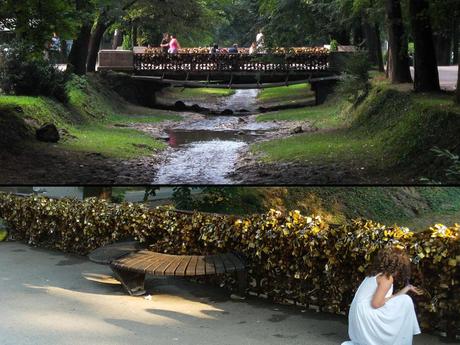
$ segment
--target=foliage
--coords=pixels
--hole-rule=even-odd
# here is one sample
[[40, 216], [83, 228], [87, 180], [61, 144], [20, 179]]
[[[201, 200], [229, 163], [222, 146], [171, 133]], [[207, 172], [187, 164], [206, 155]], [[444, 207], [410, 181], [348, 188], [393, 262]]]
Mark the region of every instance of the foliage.
[[[0, 215], [14, 231], [13, 236], [34, 245], [53, 247], [64, 251], [85, 254], [99, 246], [130, 237], [151, 246], [152, 250], [177, 254], [197, 254], [236, 251], [245, 255], [249, 267], [250, 291], [267, 296], [278, 302], [295, 302], [301, 305], [315, 306], [321, 310], [339, 313], [346, 312], [353, 295], [375, 253], [385, 245], [398, 245], [407, 249], [413, 264], [413, 284], [422, 287], [426, 295], [417, 299], [417, 309], [423, 329], [450, 330], [460, 305], [459, 290], [460, 224], [450, 228], [437, 224], [423, 232], [413, 233], [409, 229], [396, 226], [389, 227], [367, 220], [354, 220], [342, 225], [330, 224], [318, 216], [302, 216], [299, 211], [292, 211], [285, 214], [273, 210], [265, 214], [248, 216], [243, 218], [211, 214], [178, 212], [170, 209], [149, 209], [142, 204], [111, 204], [106, 201], [92, 198], [81, 201], [68, 199], [56, 200], [34, 196], [25, 198], [0, 193]], [[231, 284], [231, 277], [222, 277], [224, 283]]]
[[330, 50], [331, 52], [335, 52], [338, 51], [338, 44], [337, 39], [336, 41], [335, 39], [331, 41], [330, 44]]
[[366, 54], [362, 53], [355, 53], [347, 62], [344, 69], [344, 73], [338, 87], [338, 93], [348, 98], [349, 101], [355, 105], [364, 99], [368, 95], [370, 88], [369, 75], [370, 63]]
[[173, 193], [172, 198], [175, 205], [177, 209], [181, 209], [185, 210], [189, 209], [189, 205], [193, 205], [193, 199], [191, 189], [192, 191], [192, 187], [187, 187], [183, 186], [185, 187], [174, 187], [173, 189]]
[[[381, 85], [372, 88], [367, 98], [360, 104], [346, 115], [351, 121], [349, 126], [332, 130], [293, 136], [288, 138], [271, 140], [266, 142], [253, 144], [252, 150], [263, 153], [267, 161], [289, 161], [333, 163], [341, 164], [347, 168], [362, 169], [371, 172], [378, 171], [385, 174], [389, 181], [396, 183], [412, 178], [417, 179], [422, 176], [441, 181], [446, 180], [442, 162], [433, 158], [429, 151], [437, 145], [457, 154], [459, 142], [457, 130], [460, 119], [460, 109], [453, 104], [449, 96], [441, 95], [415, 95], [387, 85]], [[374, 175], [370, 177], [380, 180], [381, 176]], [[444, 128], [440, 133], [439, 128]]]
[[122, 48], [125, 50], [132, 50], [133, 45], [132, 38], [130, 35], [126, 35], [123, 37]]
[[5, 93], [11, 94], [35, 96], [40, 95], [54, 97], [63, 102], [67, 102], [67, 96], [65, 90], [65, 84], [68, 78], [68, 74], [59, 71], [48, 61], [44, 59], [42, 55], [34, 52], [32, 47], [23, 41], [15, 41], [7, 46], [1, 47], [2, 51], [0, 70], [0, 87]]
[[71, 1], [53, 0], [40, 1], [32, 0], [2, 0], [0, 3], [0, 27], [4, 27], [12, 30], [16, 38], [23, 41], [35, 52], [41, 52], [52, 36], [53, 32], [57, 32], [61, 38], [66, 38], [71, 37], [76, 30], [76, 15]]
[[456, 182], [460, 179], [460, 161], [459, 156], [446, 149], [441, 149], [438, 147], [434, 147], [434, 148], [430, 150], [437, 155], [437, 157], [441, 158], [445, 160], [449, 161], [450, 165], [446, 170], [445, 172], [447, 177], [449, 181]]

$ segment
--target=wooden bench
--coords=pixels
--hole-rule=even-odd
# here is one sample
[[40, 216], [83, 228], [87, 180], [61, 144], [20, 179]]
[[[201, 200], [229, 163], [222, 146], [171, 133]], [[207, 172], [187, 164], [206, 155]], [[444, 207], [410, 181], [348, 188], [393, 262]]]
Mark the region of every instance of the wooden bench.
[[97, 263], [105, 264], [109, 264], [116, 278], [121, 282], [124, 289], [132, 296], [139, 296], [145, 294], [144, 284], [146, 275], [163, 276], [188, 277], [207, 276], [228, 273], [236, 273], [238, 281], [239, 289], [240, 294], [244, 294], [247, 286], [247, 276], [246, 265], [244, 261], [239, 255], [232, 253], [228, 253], [212, 255], [175, 255], [159, 253], [140, 249], [139, 244], [135, 242], [123, 242], [102, 247], [92, 252], [89, 256], [90, 260]]

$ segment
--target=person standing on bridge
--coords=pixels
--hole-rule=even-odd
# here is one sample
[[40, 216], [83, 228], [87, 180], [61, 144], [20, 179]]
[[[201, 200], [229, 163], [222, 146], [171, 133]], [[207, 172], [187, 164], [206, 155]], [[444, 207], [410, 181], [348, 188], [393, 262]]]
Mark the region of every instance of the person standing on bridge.
[[171, 40], [169, 33], [164, 33], [163, 36], [163, 38], [160, 45], [161, 49], [164, 54], [167, 54], [169, 49], [170, 40]]
[[169, 48], [168, 52], [171, 54], [177, 54], [181, 48], [180, 44], [175, 35], [171, 35], [171, 39], [169, 43]]
[[259, 53], [265, 53], [265, 41], [264, 35], [262, 31], [263, 30], [260, 30], [256, 37], [256, 41], [257, 51]]

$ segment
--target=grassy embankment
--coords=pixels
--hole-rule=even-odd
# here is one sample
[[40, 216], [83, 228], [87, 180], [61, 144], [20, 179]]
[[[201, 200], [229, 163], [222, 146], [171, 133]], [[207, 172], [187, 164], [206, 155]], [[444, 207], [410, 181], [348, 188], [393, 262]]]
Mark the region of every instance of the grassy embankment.
[[330, 222], [341, 223], [348, 220], [362, 217], [390, 225], [396, 224], [408, 227], [412, 230], [422, 230], [438, 222], [449, 226], [460, 222], [460, 188], [454, 187], [272, 187], [268, 188], [258, 187], [228, 187], [224, 201], [219, 203], [203, 204], [200, 209], [204, 211], [243, 214], [265, 212], [272, 208], [284, 211], [298, 209], [304, 214], [315, 214], [320, 215]]
[[167, 100], [173, 103], [179, 100], [185, 102], [201, 102], [206, 101], [207, 103], [211, 103], [217, 100], [222, 97], [227, 97], [233, 95], [236, 91], [229, 89], [205, 88], [192, 88], [174, 87], [170, 87], [162, 90], [160, 97], [162, 99]]
[[262, 89], [258, 95], [258, 99], [259, 103], [274, 103], [279, 104], [294, 103], [297, 101], [304, 101], [308, 98], [314, 97], [314, 93], [312, 92], [309, 84], [298, 84], [294, 85]]
[[132, 105], [124, 101], [116, 94], [108, 89], [101, 80], [96, 77], [81, 78], [73, 76], [66, 86], [69, 99], [67, 104], [60, 103], [55, 100], [43, 97], [7, 96], [0, 96], [0, 123], [5, 140], [16, 145], [32, 145], [36, 147], [42, 144], [35, 141], [33, 129], [47, 122], [53, 123], [65, 134], [60, 142], [55, 146], [69, 150], [99, 153], [111, 157], [126, 158], [147, 155], [165, 146], [165, 144], [140, 131], [122, 127], [130, 123], [155, 123], [167, 120], [178, 121], [181, 117], [169, 113]]
[[374, 82], [370, 94], [359, 106], [353, 108], [345, 101], [332, 100], [322, 106], [264, 114], [258, 117], [258, 121], [278, 120], [282, 121], [309, 120], [322, 130], [316, 133], [309, 133], [288, 138], [255, 144], [252, 149], [263, 154], [266, 162], [285, 161], [298, 161], [306, 164], [318, 162], [342, 162], [351, 166], [362, 167], [382, 171], [398, 168], [397, 172], [406, 176], [424, 176], [432, 178], [439, 177], [440, 169], [433, 154], [429, 151], [435, 146], [457, 151], [459, 146], [458, 131], [460, 127], [460, 106], [455, 106], [449, 94], [416, 94], [409, 91], [407, 87], [395, 87], [383, 82]]

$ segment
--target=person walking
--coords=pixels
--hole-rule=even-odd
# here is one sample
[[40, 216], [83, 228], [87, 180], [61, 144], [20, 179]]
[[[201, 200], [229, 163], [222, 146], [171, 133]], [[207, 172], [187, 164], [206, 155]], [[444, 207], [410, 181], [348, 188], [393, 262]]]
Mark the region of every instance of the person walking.
[[[351, 340], [341, 344], [344, 345], [412, 345], [413, 336], [421, 333], [412, 299], [407, 293], [412, 292], [417, 295], [422, 295], [422, 290], [408, 284], [410, 276], [410, 259], [404, 250], [394, 247], [386, 247], [379, 252], [368, 272], [366, 277], [358, 288], [351, 305], [349, 313], [349, 336]], [[393, 282], [397, 282], [408, 285], [393, 295]]]
[[171, 39], [169, 43], [169, 47], [168, 52], [171, 54], [177, 54], [181, 48], [179, 41], [177, 39], [176, 35], [172, 34], [174, 35], [171, 35]]
[[264, 35], [262, 31], [263, 30], [260, 30], [256, 37], [256, 48], [258, 53], [263, 53], [265, 52], [265, 48]]
[[161, 49], [162, 53], [167, 54], [169, 49], [170, 41], [171, 39], [169, 33], [164, 33], [163, 36], [162, 40], [160, 44]]
[[235, 42], [232, 47], [228, 49], [229, 54], [238, 54], [239, 50], [238, 52], [238, 46]]
[[49, 48], [50, 54], [50, 62], [53, 64], [59, 64], [61, 61], [61, 41], [57, 33], [55, 31], [51, 40]]

